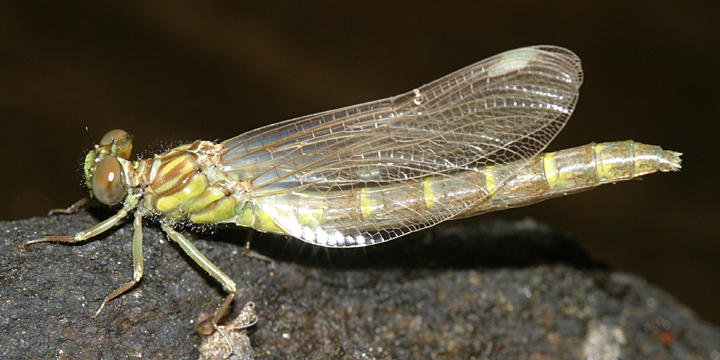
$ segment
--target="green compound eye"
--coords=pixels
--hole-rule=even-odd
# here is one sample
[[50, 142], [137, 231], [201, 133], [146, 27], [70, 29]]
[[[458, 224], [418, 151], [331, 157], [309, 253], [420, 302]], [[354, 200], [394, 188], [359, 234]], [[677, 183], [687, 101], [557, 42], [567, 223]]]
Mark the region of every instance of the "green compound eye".
[[128, 160], [130, 156], [132, 148], [132, 144], [130, 135], [125, 131], [121, 129], [115, 129], [107, 132], [100, 140], [99, 145], [103, 146], [107, 146], [109, 145], [113, 146], [115, 153], [113, 154], [120, 158]]
[[124, 198], [126, 191], [125, 185], [122, 178], [122, 167], [119, 162], [115, 157], [106, 157], [98, 164], [94, 173], [92, 183], [92, 188], [94, 196], [102, 203], [108, 205], [114, 205], [118, 203]]

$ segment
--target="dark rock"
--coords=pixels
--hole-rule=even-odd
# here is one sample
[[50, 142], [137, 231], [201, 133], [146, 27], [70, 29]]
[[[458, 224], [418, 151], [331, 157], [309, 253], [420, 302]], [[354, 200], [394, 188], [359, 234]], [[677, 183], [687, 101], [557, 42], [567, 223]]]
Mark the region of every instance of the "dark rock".
[[[706, 359], [720, 356], [720, 333], [673, 299], [636, 276], [618, 273], [592, 261], [572, 240], [531, 220], [513, 222], [477, 220], [452, 222], [378, 246], [344, 251], [313, 247], [288, 238], [250, 232], [240, 229], [225, 229], [191, 235], [197, 247], [238, 283], [238, 292], [228, 324], [247, 301], [255, 301], [259, 322], [248, 333], [252, 350], [242, 356], [262, 358], [339, 359], [474, 358], [515, 359], [581, 358], [593, 353], [598, 358]], [[131, 247], [132, 225], [130, 221], [89, 242], [73, 245], [42, 243], [23, 249], [24, 242], [46, 235], [71, 234], [94, 224], [109, 214], [95, 212], [0, 223], [0, 358], [135, 358], [185, 359], [198, 358], [201, 339], [194, 326], [200, 312], [212, 313], [224, 296], [221, 287], [164, 237], [158, 226], [146, 222], [144, 243], [145, 277], [138, 285], [106, 306], [96, 319], [92, 317], [105, 295], [132, 277]], [[253, 250], [277, 260], [270, 262], [242, 256], [242, 244], [251, 235]]]

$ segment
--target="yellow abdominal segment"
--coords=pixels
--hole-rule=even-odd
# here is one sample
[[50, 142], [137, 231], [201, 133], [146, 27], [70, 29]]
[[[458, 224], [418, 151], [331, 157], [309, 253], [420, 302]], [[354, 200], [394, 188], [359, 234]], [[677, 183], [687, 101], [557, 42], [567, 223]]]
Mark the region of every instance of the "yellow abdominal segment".
[[435, 190], [433, 187], [433, 182], [430, 180], [433, 178], [427, 178], [423, 180], [423, 193], [425, 201], [426, 207], [429, 208], [433, 206], [435, 202]]
[[556, 168], [555, 163], [553, 159], [554, 153], [550, 152], [549, 153], [545, 153], [541, 156], [543, 167], [544, 172], [547, 183], [549, 187], [556, 187], [559, 182], [560, 182], [558, 169]]
[[366, 188], [362, 188], [359, 193], [359, 204], [363, 217], [369, 217], [372, 213], [374, 208], [382, 205], [378, 204], [374, 204], [373, 202], [377, 198], [371, 194], [372, 189]]
[[493, 175], [492, 169], [493, 171], [493, 166], [488, 166], [485, 170], [484, 172], [485, 176], [485, 189], [487, 190], [487, 194], [491, 195], [495, 193], [497, 190], [497, 185], [494, 174]]

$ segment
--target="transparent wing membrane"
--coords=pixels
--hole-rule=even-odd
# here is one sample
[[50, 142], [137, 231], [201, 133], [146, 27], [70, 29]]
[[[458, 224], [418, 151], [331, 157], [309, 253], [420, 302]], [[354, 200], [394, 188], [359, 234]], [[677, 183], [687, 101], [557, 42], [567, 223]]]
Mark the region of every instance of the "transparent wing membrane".
[[[550, 46], [536, 46], [509, 51], [481, 61], [402, 95], [367, 103], [302, 117], [267, 126], [227, 140], [223, 144], [225, 151], [222, 156], [223, 170], [228, 174], [248, 182], [252, 201], [289, 234], [309, 242], [330, 246], [359, 246], [388, 240], [450, 218], [487, 197], [490, 191], [469, 180], [462, 185], [485, 195], [459, 201], [452, 196], [437, 197], [429, 207], [422, 192], [422, 179], [463, 179], [462, 173], [481, 172], [488, 166], [528, 160], [540, 153], [563, 127], [573, 110], [582, 80], [582, 72], [579, 58], [569, 50]], [[302, 221], [303, 211], [313, 211], [313, 205], [327, 209], [313, 221]], [[500, 187], [515, 175], [508, 173], [494, 180], [496, 187]], [[362, 204], [366, 199], [383, 200], [375, 204]]]

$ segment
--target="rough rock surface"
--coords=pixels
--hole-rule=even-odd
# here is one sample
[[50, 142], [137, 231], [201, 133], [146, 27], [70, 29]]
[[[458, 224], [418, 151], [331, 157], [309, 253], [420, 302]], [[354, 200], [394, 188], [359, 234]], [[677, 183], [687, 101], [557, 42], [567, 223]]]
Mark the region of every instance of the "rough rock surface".
[[[634, 276], [615, 272], [592, 261], [571, 239], [531, 220], [510, 222], [473, 219], [464, 223], [453, 222], [379, 246], [345, 251], [312, 247], [288, 238], [233, 229], [199, 233], [186, 232], [203, 252], [236, 281], [239, 289], [228, 324], [248, 300], [255, 301], [259, 321], [239, 341], [237, 358], [360, 359], [448, 358], [469, 359], [576, 359], [592, 355], [599, 359], [697, 359], [720, 358], [720, 331], [701, 320], [667, 294]], [[92, 317], [103, 297], [132, 276], [131, 247], [132, 223], [128, 221], [96, 239], [77, 245], [43, 243], [23, 250], [23, 242], [43, 236], [75, 233], [110, 215], [106, 211], [95, 209], [77, 214], [0, 223], [0, 358], [118, 359], [123, 358], [198, 359], [202, 338], [194, 327], [200, 312], [212, 312], [223, 298], [222, 289], [163, 235], [158, 226], [145, 223], [145, 277], [135, 288], [107, 305], [97, 318]], [[251, 235], [252, 249], [277, 261], [269, 262], [242, 256], [242, 244]]]

